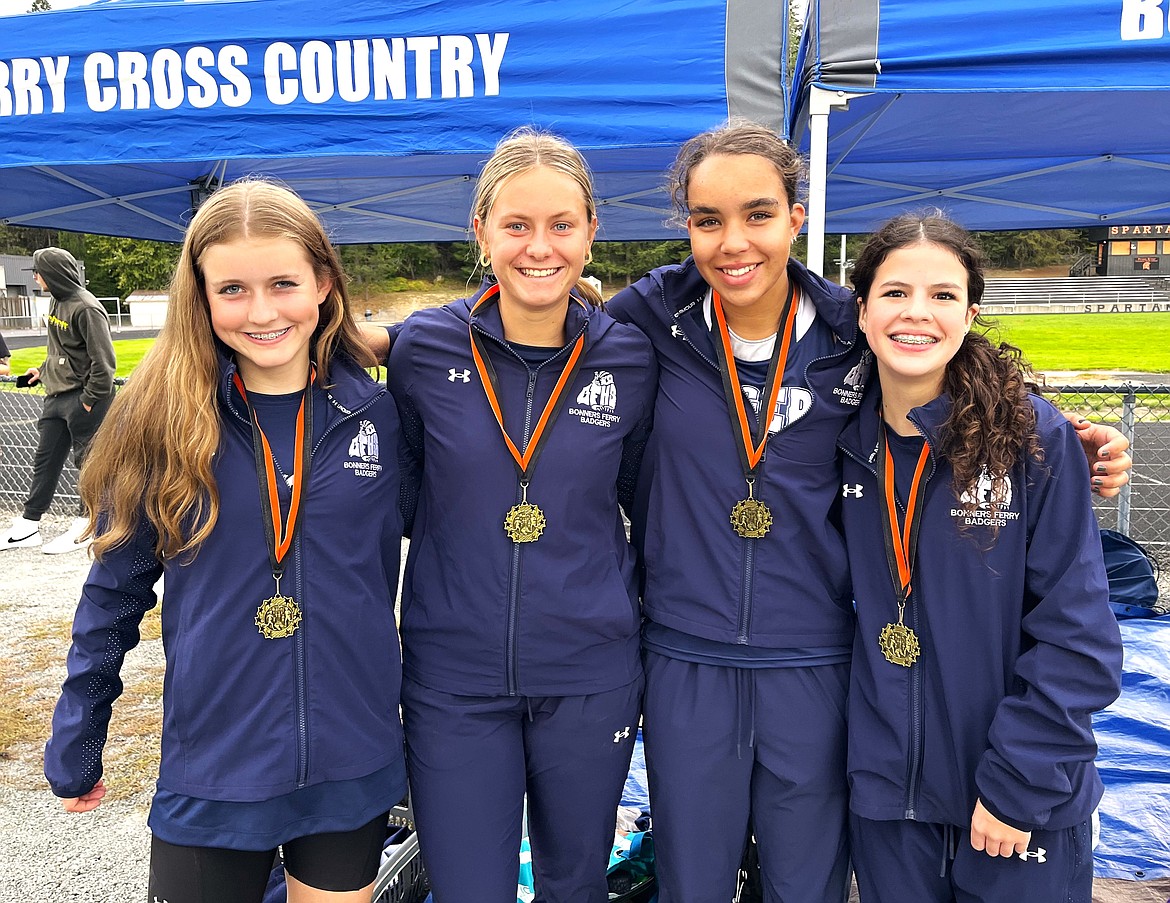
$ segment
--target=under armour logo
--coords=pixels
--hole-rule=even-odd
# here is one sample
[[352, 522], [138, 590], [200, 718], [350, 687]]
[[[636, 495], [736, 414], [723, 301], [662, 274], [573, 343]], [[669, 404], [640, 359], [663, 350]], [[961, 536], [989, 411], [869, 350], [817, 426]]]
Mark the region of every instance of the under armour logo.
[[621, 742], [621, 740], [629, 738], [630, 734], [630, 727], [627, 725], [621, 730], [614, 733], [614, 743], [616, 744]]
[[1034, 859], [1039, 863], [1046, 863], [1046, 848], [1039, 848], [1035, 851], [1027, 850], [1017, 855], [1022, 861], [1026, 861], [1029, 859]]
[[683, 337], [683, 332], [681, 328], [676, 324], [671, 325], [671, 333], [672, 337], [679, 338]]
[[454, 368], [450, 368], [449, 371], [448, 381], [453, 383], [457, 380], [467, 384], [470, 380], [470, 370], [468, 369], [458, 370]]
[[858, 498], [863, 497], [863, 488], [862, 484], [843, 484], [842, 489], [842, 497], [848, 497], [852, 496]]

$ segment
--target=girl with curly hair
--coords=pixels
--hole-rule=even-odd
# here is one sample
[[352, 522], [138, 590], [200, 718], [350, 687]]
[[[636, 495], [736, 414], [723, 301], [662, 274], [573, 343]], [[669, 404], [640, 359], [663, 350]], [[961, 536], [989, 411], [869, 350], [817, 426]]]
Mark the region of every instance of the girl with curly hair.
[[938, 214], [899, 215], [871, 237], [852, 271], [861, 325], [877, 367], [858, 416], [842, 434], [843, 470], [842, 516], [858, 617], [847, 714], [852, 856], [863, 900], [1089, 901], [1091, 893], [1090, 817], [1102, 794], [1090, 717], [1119, 694], [1122, 643], [1111, 611], [1084, 456], [1072, 425], [1052, 405], [1028, 391], [1030, 371], [1016, 348], [990, 342], [976, 321], [984, 286], [981, 254], [968, 232]]

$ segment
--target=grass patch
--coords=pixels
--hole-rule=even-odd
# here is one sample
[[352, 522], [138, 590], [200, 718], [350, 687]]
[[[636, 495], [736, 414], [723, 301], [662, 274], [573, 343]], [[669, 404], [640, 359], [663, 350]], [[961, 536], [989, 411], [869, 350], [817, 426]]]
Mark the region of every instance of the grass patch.
[[[113, 342], [117, 363], [115, 375], [121, 377], [128, 376], [139, 363], [155, 341], [153, 338], [118, 340]], [[12, 353], [11, 369], [14, 374], [25, 372], [29, 367], [37, 366], [43, 362], [47, 353], [47, 346], [19, 349]]]
[[[155, 340], [151, 338], [118, 340], [113, 342], [116, 356], [116, 377], [127, 377], [140, 362]], [[14, 350], [10, 364], [12, 374], [17, 375], [22, 374], [32, 367], [39, 366], [46, 359], [47, 345]]]
[[[68, 618], [41, 621], [26, 627], [14, 651], [0, 667], [0, 759], [19, 761], [29, 787], [42, 787], [41, 760], [44, 743], [50, 734], [52, 713], [59, 693], [59, 681], [64, 675], [63, 665], [70, 643], [72, 622]], [[108, 740], [103, 755], [106, 782], [110, 789], [109, 799], [129, 798], [149, 789], [157, 776], [162, 715], [161, 706], [164, 666], [153, 665], [123, 668], [124, 690], [114, 707]], [[140, 628], [143, 643], [159, 640], [161, 633], [160, 610], [157, 606], [146, 615]], [[131, 663], [141, 653], [132, 650], [128, 656]]]
[[[1132, 313], [1128, 314], [1086, 314], [1010, 315], [993, 318], [1002, 339], [1020, 347], [1037, 370], [1089, 371], [1118, 370], [1170, 374], [1170, 315], [1159, 313]], [[116, 376], [128, 376], [153, 344], [154, 339], [122, 339], [114, 342], [117, 359]], [[44, 361], [46, 347], [14, 350], [11, 366], [12, 373], [18, 374]]]
[[1088, 314], [1010, 315], [993, 318], [1002, 339], [1023, 349], [1027, 358], [1038, 371], [1053, 370], [1077, 371], [1115, 370], [1170, 374], [1170, 315], [1159, 313], [1131, 313], [1127, 314]]

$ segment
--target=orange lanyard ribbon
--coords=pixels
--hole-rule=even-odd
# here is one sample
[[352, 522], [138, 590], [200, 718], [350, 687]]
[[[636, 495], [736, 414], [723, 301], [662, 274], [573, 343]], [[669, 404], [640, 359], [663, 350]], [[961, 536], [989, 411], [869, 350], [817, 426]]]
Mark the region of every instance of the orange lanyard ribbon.
[[261, 427], [255, 410], [248, 400], [243, 382], [238, 373], [233, 374], [234, 384], [241, 395], [249, 412], [262, 506], [269, 527], [265, 533], [273, 575], [278, 578], [283, 572], [283, 560], [289, 550], [300, 522], [309, 475], [312, 428], [312, 383], [315, 378], [315, 368], [311, 367], [308, 384], [303, 393], [297, 416], [295, 434], [295, 446], [290, 505], [285, 523], [281, 524], [278, 485], [270, 443]]
[[883, 425], [879, 440], [877, 477], [884, 490], [884, 502], [881, 509], [887, 561], [900, 607], [904, 605], [911, 592], [911, 577], [921, 521], [921, 508], [926, 485], [924, 475], [930, 452], [929, 444], [925, 443], [919, 456], [913, 477], [907, 504], [905, 520], [900, 529], [895, 488], [895, 470], [886, 435], [886, 429]]
[[754, 433], [752, 429], [738, 375], [730, 334], [720, 297], [716, 291], [712, 290], [712, 304], [720, 340], [716, 345], [716, 352], [733, 429], [741, 441], [737, 444], [745, 477], [751, 482], [763, 456], [769, 436], [768, 426], [771, 422], [782, 383], [785, 366], [794, 332], [794, 325], [799, 304], [795, 283], [790, 281], [789, 290], [780, 318], [783, 325], [777, 336], [766, 379]]
[[[561, 409], [557, 404], [565, 389], [573, 380], [580, 367], [585, 338], [584, 330], [577, 338], [567, 361], [539, 418], [531, 437], [522, 453], [507, 432], [500, 400], [497, 376], [480, 334], [469, 321], [469, 331], [472, 355], [484, 391], [508, 449], [516, 465], [522, 484], [527, 484], [539, 453], [551, 431], [552, 425]], [[496, 285], [486, 291], [473, 307], [471, 312], [474, 316], [482, 307], [497, 300], [500, 286]]]

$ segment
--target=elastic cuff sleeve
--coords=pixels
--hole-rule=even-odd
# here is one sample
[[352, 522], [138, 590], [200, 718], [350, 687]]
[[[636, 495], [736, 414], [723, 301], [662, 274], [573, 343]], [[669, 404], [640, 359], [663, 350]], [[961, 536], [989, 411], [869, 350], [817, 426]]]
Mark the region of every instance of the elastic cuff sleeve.
[[987, 811], [1000, 821], [1019, 831], [1030, 832], [1041, 829], [1044, 826], [1036, 824], [1031, 824], [1006, 816], [984, 797], [980, 796], [979, 800]]

